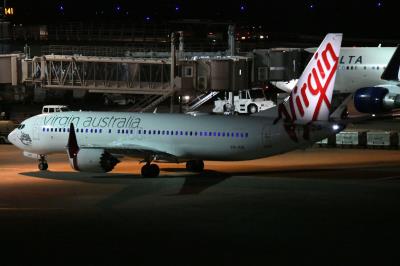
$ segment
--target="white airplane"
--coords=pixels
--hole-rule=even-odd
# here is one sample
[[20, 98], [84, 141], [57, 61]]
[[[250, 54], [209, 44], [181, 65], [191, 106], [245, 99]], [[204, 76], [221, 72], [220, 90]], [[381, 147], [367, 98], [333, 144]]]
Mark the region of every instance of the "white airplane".
[[[395, 108], [400, 108], [400, 88], [399, 84], [400, 76], [400, 48], [392, 47], [342, 47], [340, 51], [338, 72], [335, 84], [334, 93], [354, 93], [354, 104], [357, 110], [364, 113], [380, 113], [389, 112]], [[286, 92], [290, 92], [294, 88], [297, 83], [297, 79], [286, 81], [272, 82], [276, 87]], [[310, 48], [305, 50], [309, 52], [314, 52], [316, 48]]]
[[200, 115], [116, 112], [93, 112], [75, 111], [41, 114], [23, 121], [19, 127], [10, 133], [8, 137], [11, 143], [23, 150], [25, 155], [39, 160], [39, 170], [47, 170], [48, 166], [46, 156], [53, 153], [59, 153], [67, 151], [72, 168], [78, 171], [99, 172], [110, 172], [119, 161], [120, 156], [130, 156], [142, 159], [146, 163], [141, 170], [143, 177], [155, 177], [159, 175], [159, 167], [152, 162], [162, 161], [178, 163], [185, 162], [188, 170], [200, 172], [204, 167], [203, 160], [217, 160], [224, 161], [247, 160], [265, 157], [283, 153], [308, 146], [315, 142], [337, 133], [345, 127], [344, 121], [333, 122], [332, 118], [337, 112], [330, 116], [329, 112], [337, 67], [339, 63], [339, 51], [343, 34], [328, 34], [307, 66], [299, 80], [300, 86], [292, 91], [288, 101], [268, 110], [248, 116]]

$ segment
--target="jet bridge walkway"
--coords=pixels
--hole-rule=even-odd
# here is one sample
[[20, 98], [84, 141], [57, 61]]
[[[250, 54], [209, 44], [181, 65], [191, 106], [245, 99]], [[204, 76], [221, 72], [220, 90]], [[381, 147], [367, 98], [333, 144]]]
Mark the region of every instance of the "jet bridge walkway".
[[172, 91], [170, 79], [170, 59], [137, 59], [118, 57], [75, 56], [61, 55], [47, 55], [39, 57], [35, 57], [31, 60], [24, 60], [26, 71], [22, 72], [27, 74], [23, 78], [23, 82], [27, 83], [31, 83], [46, 89], [64, 89], [85, 90], [90, 92], [107, 93], [151, 94], [163, 95]]

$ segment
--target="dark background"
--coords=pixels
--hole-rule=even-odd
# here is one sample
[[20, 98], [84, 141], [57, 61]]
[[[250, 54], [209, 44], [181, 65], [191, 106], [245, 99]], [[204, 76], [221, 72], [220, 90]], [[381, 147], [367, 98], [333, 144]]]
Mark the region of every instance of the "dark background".
[[116, 0], [104, 1], [94, 1], [90, 0], [84, 1], [72, 0], [52, 1], [48, 0], [40, 1], [27, 1], [9, 0], [7, 5], [15, 7], [15, 14], [12, 20], [19, 23], [57, 23], [74, 20], [85, 21], [91, 20], [112, 22], [119, 21], [154, 23], [164, 23], [165, 21], [185, 19], [208, 19], [223, 22], [232, 22], [242, 24], [257, 24], [272, 32], [290, 32], [310, 34], [318, 33], [323, 35], [328, 32], [342, 32], [348, 36], [374, 38], [397, 38], [399, 34], [395, 27], [398, 23], [397, 19], [398, 11], [396, 1], [378, 0], [300, 1], [288, 1], [284, 0], [268, 1], [257, 0], [241, 1], [236, 0], [228, 1], [213, 1], [209, 0], [195, 1], [150, 0], [144, 1]]

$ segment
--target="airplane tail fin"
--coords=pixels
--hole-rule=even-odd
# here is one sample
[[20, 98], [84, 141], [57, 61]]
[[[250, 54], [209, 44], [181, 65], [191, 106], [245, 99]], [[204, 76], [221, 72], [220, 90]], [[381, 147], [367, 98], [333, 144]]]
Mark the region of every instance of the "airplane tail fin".
[[397, 47], [388, 64], [386, 67], [385, 71], [383, 73], [382, 72], [381, 79], [385, 80], [394, 81], [399, 81], [400, 79], [400, 46], [397, 46]]
[[[301, 124], [306, 124], [315, 120], [324, 121], [328, 120], [337, 69], [342, 38], [342, 34], [336, 34], [332, 33], [327, 35], [309, 62], [287, 100], [276, 107], [274, 114], [276, 117], [276, 110], [278, 113], [277, 121], [282, 118], [286, 121], [295, 122]], [[258, 116], [271, 116], [272, 110], [266, 110], [270, 112], [264, 114], [261, 112]]]

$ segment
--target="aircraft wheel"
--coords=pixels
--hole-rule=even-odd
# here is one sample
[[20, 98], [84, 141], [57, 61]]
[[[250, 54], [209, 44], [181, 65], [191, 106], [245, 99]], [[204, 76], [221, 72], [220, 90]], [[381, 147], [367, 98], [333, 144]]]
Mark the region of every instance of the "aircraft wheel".
[[38, 165], [39, 170], [44, 171], [48, 169], [48, 164], [45, 162], [40, 162]]
[[143, 177], [147, 178], [151, 178], [158, 177], [160, 172], [158, 165], [154, 164], [145, 164], [141, 169], [141, 173]]
[[204, 169], [204, 162], [201, 160], [191, 160], [186, 162], [186, 169], [193, 172], [202, 172]]

